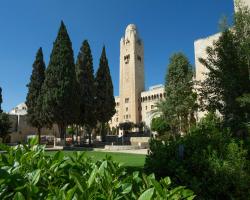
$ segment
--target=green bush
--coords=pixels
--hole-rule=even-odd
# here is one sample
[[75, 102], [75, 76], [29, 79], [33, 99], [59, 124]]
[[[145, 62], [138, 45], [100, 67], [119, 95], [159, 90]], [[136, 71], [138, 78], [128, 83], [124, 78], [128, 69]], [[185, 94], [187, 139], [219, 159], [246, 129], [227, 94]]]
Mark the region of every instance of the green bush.
[[175, 184], [185, 185], [193, 190], [197, 195], [198, 199], [249, 199], [250, 192], [249, 188], [250, 184], [250, 178], [249, 161], [247, 157], [248, 152], [243, 141], [234, 139], [230, 135], [228, 130], [221, 128], [219, 119], [212, 114], [210, 114], [200, 122], [196, 127], [192, 128], [189, 134], [183, 137], [172, 140], [165, 141], [153, 140], [150, 143], [150, 147], [151, 153], [146, 157], [145, 170], [150, 173], [154, 172], [157, 177], [161, 177], [170, 176]]
[[170, 187], [171, 180], [167, 177], [157, 182], [153, 174], [147, 176], [138, 172], [134, 172], [130, 174], [127, 173], [124, 167], [108, 158], [104, 160], [95, 163], [84, 155], [84, 153], [76, 152], [72, 155], [67, 157], [60, 151], [52, 156], [45, 153], [44, 146], [35, 145], [32, 140], [29, 147], [25, 145], [20, 145], [14, 148], [3, 146], [0, 147], [8, 152], [4, 154], [0, 154], [0, 199], [16, 199], [20, 200], [27, 199], [45, 199], [49, 200], [56, 199], [64, 200], [79, 199], [97, 199], [101, 200], [126, 199], [137, 199], [141, 200], [156, 199], [194, 199], [193, 192], [181, 186], [174, 188]]
[[169, 126], [166, 122], [166, 121], [163, 116], [161, 116], [159, 117], [153, 118], [151, 124], [151, 129], [152, 131], [156, 131], [157, 132], [159, 136], [167, 135], [168, 137], [168, 133], [166, 133], [170, 131], [170, 127]]

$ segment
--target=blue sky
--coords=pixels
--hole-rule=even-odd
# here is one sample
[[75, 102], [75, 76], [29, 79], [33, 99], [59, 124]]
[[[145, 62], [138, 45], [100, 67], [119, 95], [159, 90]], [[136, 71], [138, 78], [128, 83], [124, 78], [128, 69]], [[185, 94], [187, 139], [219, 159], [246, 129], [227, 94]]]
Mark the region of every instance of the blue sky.
[[40, 46], [43, 48], [46, 66], [48, 64], [50, 54], [61, 20], [65, 22], [72, 41], [75, 59], [83, 39], [88, 39], [91, 47], [94, 60], [95, 71], [98, 67], [102, 46], [105, 44], [114, 86], [114, 91], [115, 95], [119, 95], [119, 46], [120, 38], [124, 35], [125, 29], [128, 24], [133, 23], [137, 25], [140, 36], [144, 42], [145, 62], [145, 84], [147, 89], [151, 85], [163, 83], [170, 56], [175, 52], [181, 51], [185, 53], [193, 65], [194, 61], [194, 50], [193, 46], [194, 40], [216, 33], [219, 29], [218, 22], [223, 16], [227, 16], [231, 21], [233, 10], [233, 0], [227, 0], [117, 0], [22, 0], [1, 0], [0, 5], [0, 85], [3, 90], [3, 110], [8, 111], [19, 103], [25, 101], [27, 90], [26, 85], [29, 81], [36, 52]]

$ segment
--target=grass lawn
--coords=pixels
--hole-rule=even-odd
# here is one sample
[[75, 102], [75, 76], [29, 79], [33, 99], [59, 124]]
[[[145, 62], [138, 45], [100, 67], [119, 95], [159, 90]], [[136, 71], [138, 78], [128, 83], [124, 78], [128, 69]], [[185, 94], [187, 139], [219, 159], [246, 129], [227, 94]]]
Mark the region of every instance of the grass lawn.
[[[86, 155], [90, 157], [95, 161], [103, 159], [107, 156], [111, 156], [113, 160], [125, 164], [123, 165], [129, 168], [135, 168], [142, 169], [144, 165], [145, 161], [145, 155], [138, 154], [120, 153], [107, 152], [89, 151], [84, 151]], [[63, 151], [64, 153], [64, 155], [69, 155], [73, 153], [73, 151]], [[55, 151], [48, 151], [49, 154], [53, 154], [57, 152]]]

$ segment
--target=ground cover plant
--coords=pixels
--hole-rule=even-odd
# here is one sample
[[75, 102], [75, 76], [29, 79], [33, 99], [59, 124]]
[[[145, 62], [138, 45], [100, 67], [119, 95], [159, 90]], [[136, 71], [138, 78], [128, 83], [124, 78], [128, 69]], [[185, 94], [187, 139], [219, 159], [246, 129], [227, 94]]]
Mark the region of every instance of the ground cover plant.
[[69, 155], [65, 156], [62, 151], [58, 151], [57, 153], [50, 155], [45, 152], [44, 146], [36, 145], [33, 140], [29, 145], [21, 145], [14, 147], [0, 146], [1, 149], [8, 152], [0, 155], [0, 199], [16, 199], [20, 200], [27, 199], [46, 199], [50, 200], [55, 199], [101, 199], [105, 200], [112, 199], [138, 199], [142, 200], [155, 199], [194, 199], [194, 193], [182, 186], [172, 188], [170, 178], [166, 177], [157, 182], [153, 174], [147, 176], [137, 171], [128, 174], [124, 167], [108, 158], [94, 162], [92, 159], [81, 152], [75, 152]]

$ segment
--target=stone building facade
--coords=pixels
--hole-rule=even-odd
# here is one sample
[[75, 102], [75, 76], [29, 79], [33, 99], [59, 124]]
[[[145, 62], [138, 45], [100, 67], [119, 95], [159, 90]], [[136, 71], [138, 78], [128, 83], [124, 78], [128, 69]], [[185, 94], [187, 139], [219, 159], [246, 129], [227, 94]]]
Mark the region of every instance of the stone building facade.
[[[206, 51], [207, 47], [212, 46], [213, 46], [213, 43], [217, 41], [221, 35], [220, 31], [219, 33], [217, 33], [208, 37], [199, 39], [194, 42], [195, 63], [196, 75], [195, 79], [200, 82], [205, 80], [206, 78], [207, 68], [199, 62], [199, 58], [201, 58], [206, 59], [208, 55], [207, 55]], [[197, 113], [197, 118], [198, 120], [202, 118], [206, 113], [207, 112], [201, 111], [199, 110]], [[249, 8], [250, 8], [250, 0], [241, 0], [241, 3]], [[236, 1], [238, 0], [234, 0], [234, 11], [237, 12]]]
[[[34, 127], [30, 126], [27, 120], [27, 107], [25, 103], [21, 103], [11, 110], [8, 114], [9, 114], [9, 118], [11, 123], [11, 127], [10, 132], [11, 132], [10, 137], [10, 142], [13, 143], [22, 142], [26, 142], [28, 137], [37, 134], [37, 129]], [[54, 124], [51, 129], [45, 128], [44, 127], [41, 131], [42, 135], [50, 136], [54, 136], [59, 137], [59, 132], [57, 127], [58, 126]]]
[[143, 42], [139, 35], [137, 27], [133, 23], [127, 26], [125, 33], [125, 36], [121, 38], [120, 45], [120, 81], [119, 90], [120, 96], [115, 97], [116, 107], [116, 113], [112, 118], [109, 123], [111, 128], [113, 127], [117, 128], [120, 123], [127, 122], [133, 122], [134, 124], [138, 124], [143, 121], [149, 127], [153, 116], [155, 108], [155, 103], [164, 98], [164, 85], [159, 85], [150, 87], [148, 91], [145, 91], [144, 66], [144, 47]]
[[122, 37], [120, 43], [120, 92], [119, 117], [119, 121], [122, 122], [130, 121], [136, 124], [140, 122], [142, 119], [140, 111], [141, 109], [140, 95], [143, 90], [144, 92], [144, 52], [143, 43], [139, 36], [138, 31], [135, 25], [131, 24], [127, 26], [125, 33], [125, 37]]

